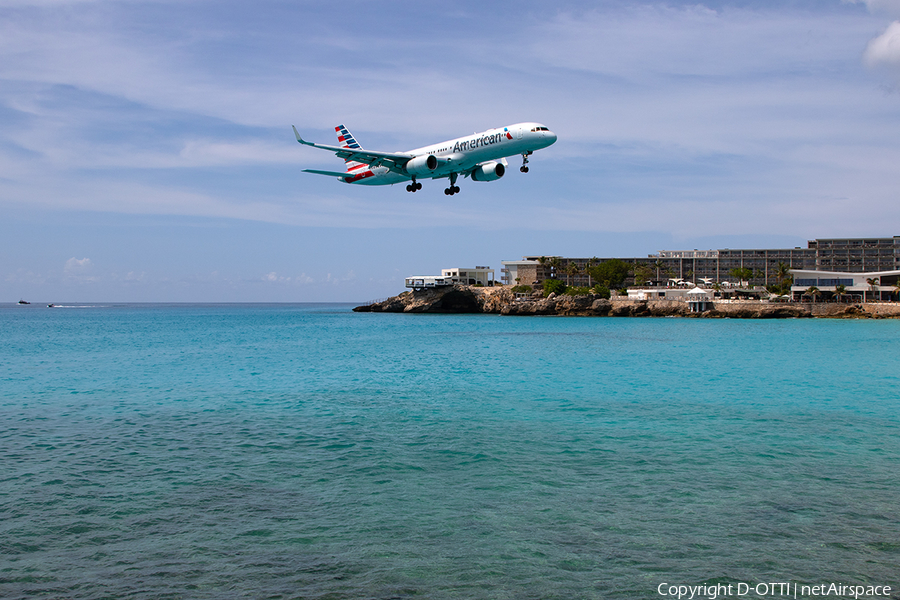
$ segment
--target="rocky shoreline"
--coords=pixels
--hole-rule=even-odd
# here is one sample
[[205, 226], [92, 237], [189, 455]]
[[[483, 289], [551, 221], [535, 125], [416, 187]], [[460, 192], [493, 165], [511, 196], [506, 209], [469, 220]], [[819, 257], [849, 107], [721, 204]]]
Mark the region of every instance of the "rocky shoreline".
[[835, 304], [829, 303], [771, 303], [764, 301], [715, 301], [712, 309], [697, 313], [691, 312], [687, 302], [675, 300], [636, 300], [620, 297], [606, 299], [597, 295], [569, 296], [552, 294], [546, 298], [516, 299], [510, 288], [455, 285], [450, 287], [410, 291], [382, 301], [355, 307], [354, 312], [431, 313], [466, 314], [478, 313], [520, 316], [554, 315], [563, 316], [660, 317], [721, 318], [900, 318], [900, 303]]

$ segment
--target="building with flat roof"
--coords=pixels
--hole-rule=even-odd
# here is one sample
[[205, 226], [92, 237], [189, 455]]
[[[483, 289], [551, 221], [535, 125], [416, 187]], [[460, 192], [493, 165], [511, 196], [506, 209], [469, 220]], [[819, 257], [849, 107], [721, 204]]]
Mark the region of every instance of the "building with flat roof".
[[405, 278], [405, 287], [416, 289], [432, 288], [457, 284], [490, 286], [494, 286], [494, 270], [486, 266], [479, 266], [470, 268], [458, 268], [442, 269], [441, 276], [411, 276]]
[[538, 271], [541, 265], [537, 260], [531, 260], [526, 258], [520, 261], [502, 261], [501, 276], [501, 281], [507, 285], [539, 285], [542, 280], [549, 277], [549, 272], [545, 277], [539, 278]]
[[[884, 238], [848, 238], [818, 239], [809, 241], [806, 248], [766, 249], [737, 249], [662, 251], [641, 258], [617, 258], [633, 267], [642, 266], [648, 267], [657, 283], [675, 279], [696, 283], [707, 280], [719, 283], [740, 283], [732, 273], [736, 269], [749, 269], [752, 274], [747, 282], [750, 286], [776, 284], [780, 264], [786, 265], [789, 269], [843, 272], [880, 272], [900, 269], [900, 236]], [[559, 256], [541, 256], [529, 255], [518, 261], [502, 261], [501, 279], [507, 284], [542, 285], [544, 279], [561, 279], [571, 285], [584, 286], [595, 283], [589, 277], [585, 267], [615, 259], [611, 258], [567, 258]], [[634, 285], [633, 275], [626, 280], [626, 285]]]
[[819, 270], [791, 270], [794, 280], [791, 289], [792, 299], [799, 301], [805, 296], [810, 296], [810, 290], [815, 288], [821, 300], [837, 299], [838, 287], [842, 286], [841, 290], [842, 300], [863, 302], [864, 301], [887, 301], [900, 292], [898, 285], [900, 281], [900, 269], [887, 271], [867, 272], [823, 271]]
[[809, 242], [810, 248], [815, 248], [817, 257], [816, 268], [823, 271], [844, 272], [875, 272], [895, 270], [900, 269], [900, 235], [892, 238], [822, 239]]

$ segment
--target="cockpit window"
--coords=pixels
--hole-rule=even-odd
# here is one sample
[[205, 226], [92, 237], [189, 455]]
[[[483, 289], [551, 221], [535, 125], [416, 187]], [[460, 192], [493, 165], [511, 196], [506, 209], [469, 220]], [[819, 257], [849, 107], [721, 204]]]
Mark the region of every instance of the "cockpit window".
[[548, 127], [540, 126], [538, 127], [536, 127], [531, 130], [532, 132], [543, 131], [549, 131]]

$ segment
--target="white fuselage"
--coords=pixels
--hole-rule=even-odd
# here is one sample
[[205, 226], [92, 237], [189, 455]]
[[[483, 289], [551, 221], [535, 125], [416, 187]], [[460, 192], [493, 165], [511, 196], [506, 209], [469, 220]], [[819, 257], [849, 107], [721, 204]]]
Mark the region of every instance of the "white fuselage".
[[[438, 166], [433, 170], [417, 174], [416, 177], [433, 179], [447, 177], [452, 173], [466, 172], [483, 163], [500, 160], [511, 156], [528, 154], [551, 145], [557, 140], [557, 136], [544, 126], [538, 123], [520, 123], [509, 126], [485, 131], [409, 151], [403, 153], [412, 157], [434, 155], [438, 160]], [[386, 185], [412, 180], [412, 176], [391, 171], [386, 167], [363, 167], [344, 178], [344, 182], [365, 185]]]

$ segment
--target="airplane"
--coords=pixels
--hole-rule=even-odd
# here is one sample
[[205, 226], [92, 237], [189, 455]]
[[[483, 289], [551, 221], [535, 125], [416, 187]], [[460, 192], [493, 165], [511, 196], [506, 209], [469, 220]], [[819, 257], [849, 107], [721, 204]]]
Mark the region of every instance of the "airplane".
[[339, 157], [345, 159], [346, 172], [304, 169], [304, 172], [335, 177], [346, 183], [366, 185], [388, 185], [408, 181], [407, 191], [412, 193], [423, 188], [418, 178], [449, 178], [450, 186], [443, 191], [448, 196], [461, 191], [456, 183], [459, 176], [469, 177], [474, 181], [493, 181], [502, 178], [508, 166], [506, 157], [522, 155], [524, 161], [519, 171], [528, 173], [528, 158], [535, 151], [550, 146], [557, 140], [557, 136], [542, 124], [527, 122], [485, 131], [405, 152], [385, 152], [364, 150], [343, 124], [335, 127], [340, 147], [309, 142], [303, 139], [292, 125], [297, 141], [301, 144], [334, 152]]

